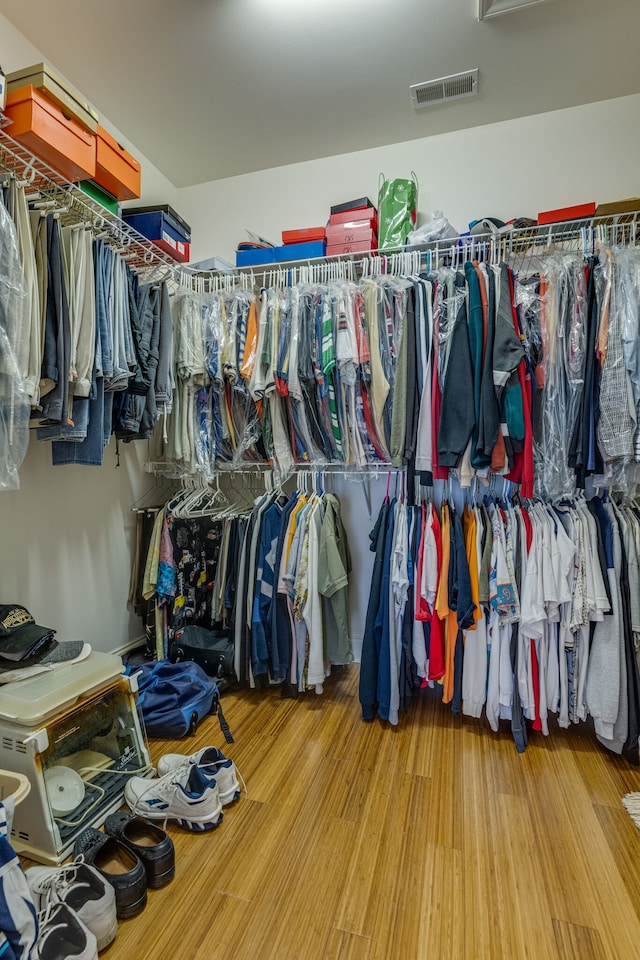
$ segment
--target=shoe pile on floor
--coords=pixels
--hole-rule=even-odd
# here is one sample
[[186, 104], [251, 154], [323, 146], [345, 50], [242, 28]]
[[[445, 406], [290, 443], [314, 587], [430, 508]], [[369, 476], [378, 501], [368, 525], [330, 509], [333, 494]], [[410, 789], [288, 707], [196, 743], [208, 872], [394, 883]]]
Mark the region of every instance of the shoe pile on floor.
[[[88, 827], [75, 841], [73, 862], [59, 867], [32, 867], [26, 871], [27, 882], [38, 914], [39, 929], [37, 947], [38, 960], [94, 960], [116, 937], [118, 920], [134, 917], [145, 908], [148, 889], [160, 889], [173, 879], [175, 872], [174, 845], [164, 828], [169, 820], [198, 833], [216, 827], [222, 820], [222, 808], [239, 798], [240, 791], [236, 766], [215, 747], [207, 747], [192, 756], [169, 754], [160, 759], [156, 779], [133, 777], [126, 785], [125, 798], [132, 812], [117, 812], [107, 818], [103, 832]], [[6, 959], [0, 948], [0, 960]]]

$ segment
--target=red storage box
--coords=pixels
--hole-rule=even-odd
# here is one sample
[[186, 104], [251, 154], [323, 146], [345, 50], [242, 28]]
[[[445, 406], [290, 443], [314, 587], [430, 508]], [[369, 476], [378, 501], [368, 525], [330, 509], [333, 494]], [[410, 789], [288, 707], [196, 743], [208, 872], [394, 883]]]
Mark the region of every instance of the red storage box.
[[97, 183], [120, 201], [140, 198], [141, 186], [141, 164], [119, 144], [102, 126], [98, 125], [96, 137], [96, 171], [94, 179]]
[[312, 228], [307, 228], [282, 232], [282, 239], [283, 245], [288, 245], [309, 242], [325, 240], [325, 227], [314, 227]]
[[330, 211], [331, 215], [337, 214], [344, 212], [359, 210], [363, 210], [369, 208], [374, 208], [374, 205], [368, 197], [362, 197], [344, 203], [333, 205], [331, 206]]
[[337, 256], [355, 253], [368, 252], [375, 248], [370, 241], [361, 241], [354, 243], [340, 243], [332, 245], [328, 245], [326, 251], [326, 256]]
[[369, 221], [362, 224], [356, 223], [350, 223], [333, 226], [328, 226], [326, 230], [327, 243], [330, 245], [365, 242], [365, 241], [375, 245], [377, 242], [377, 234], [371, 227]]
[[188, 263], [190, 259], [190, 243], [176, 240], [168, 234], [163, 231], [163, 238], [152, 241], [156, 246], [177, 261], [183, 263]]
[[596, 203], [586, 203], [544, 212], [538, 214], [538, 224], [543, 225], [577, 219], [581, 219], [593, 217], [596, 211]]
[[371, 207], [366, 209], [342, 211], [341, 213], [331, 214], [329, 221], [330, 226], [348, 223], [365, 223], [377, 232], [378, 226], [378, 217], [376, 208]]
[[6, 113], [12, 121], [9, 131], [10, 136], [22, 143], [33, 153], [70, 181], [96, 178], [96, 137], [73, 119], [67, 117], [59, 107], [47, 99], [40, 91], [29, 85], [10, 92], [7, 96]]

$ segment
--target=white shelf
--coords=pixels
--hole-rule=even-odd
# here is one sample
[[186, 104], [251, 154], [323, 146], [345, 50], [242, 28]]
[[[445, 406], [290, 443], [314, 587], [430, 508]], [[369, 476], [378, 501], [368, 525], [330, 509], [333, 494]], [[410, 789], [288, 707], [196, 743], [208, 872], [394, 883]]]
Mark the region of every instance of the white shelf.
[[69, 182], [42, 160], [33, 155], [28, 149], [10, 136], [11, 123], [0, 113], [0, 169], [26, 183], [26, 190], [28, 199], [44, 205], [42, 209], [59, 210], [62, 225], [85, 222], [93, 228], [96, 234], [104, 234], [108, 242], [117, 248], [130, 266], [140, 271], [162, 268], [178, 273], [180, 265], [154, 244], [82, 191], [78, 185]]

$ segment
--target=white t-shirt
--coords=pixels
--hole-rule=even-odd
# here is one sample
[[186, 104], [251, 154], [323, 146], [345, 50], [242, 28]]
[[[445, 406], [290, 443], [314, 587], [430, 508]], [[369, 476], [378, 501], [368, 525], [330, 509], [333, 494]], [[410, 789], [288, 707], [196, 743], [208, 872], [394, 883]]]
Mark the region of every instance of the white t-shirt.
[[318, 588], [318, 561], [323, 510], [319, 499], [314, 506], [308, 521], [308, 532], [309, 536], [308, 547], [307, 598], [304, 609], [304, 618], [307, 625], [309, 641], [308, 684], [316, 686], [316, 692], [321, 693], [323, 684], [330, 671], [324, 657], [324, 629], [321, 597]]

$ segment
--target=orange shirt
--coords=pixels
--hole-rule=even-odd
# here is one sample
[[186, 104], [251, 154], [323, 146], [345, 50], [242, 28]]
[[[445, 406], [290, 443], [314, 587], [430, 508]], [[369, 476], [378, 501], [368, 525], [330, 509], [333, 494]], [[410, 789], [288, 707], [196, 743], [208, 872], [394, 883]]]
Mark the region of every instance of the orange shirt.
[[477, 537], [477, 528], [476, 519], [474, 511], [465, 506], [465, 508], [462, 519], [465, 542], [465, 549], [469, 570], [472, 602], [475, 604], [474, 619], [474, 624], [467, 629], [471, 630], [475, 630], [475, 623], [482, 618], [479, 599], [479, 577], [477, 551], [476, 541]]
[[255, 365], [258, 336], [258, 313], [256, 303], [254, 300], [251, 304], [247, 324], [247, 328], [243, 361], [240, 370], [240, 375], [246, 380], [250, 379]]

